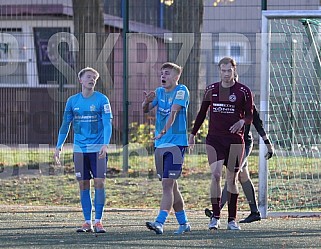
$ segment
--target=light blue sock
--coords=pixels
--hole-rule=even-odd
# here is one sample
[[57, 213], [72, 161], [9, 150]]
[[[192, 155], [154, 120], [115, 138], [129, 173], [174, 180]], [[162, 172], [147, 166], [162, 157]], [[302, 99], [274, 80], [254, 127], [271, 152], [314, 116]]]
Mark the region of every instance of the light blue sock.
[[84, 189], [86, 190], [80, 190], [80, 197], [82, 208], [83, 214], [86, 221], [91, 221], [92, 217], [92, 206], [90, 190], [88, 189]]
[[176, 218], [179, 224], [182, 225], [188, 223], [188, 221], [185, 210], [181, 210], [183, 211], [175, 212], [175, 214]]
[[156, 222], [163, 224], [164, 224], [168, 215], [168, 212], [164, 210], [160, 210], [158, 215], [156, 219]]
[[95, 210], [95, 218], [97, 221], [97, 219], [101, 220], [102, 218], [103, 211], [105, 202], [105, 188], [101, 188], [103, 189], [95, 189], [95, 198], [94, 202]]

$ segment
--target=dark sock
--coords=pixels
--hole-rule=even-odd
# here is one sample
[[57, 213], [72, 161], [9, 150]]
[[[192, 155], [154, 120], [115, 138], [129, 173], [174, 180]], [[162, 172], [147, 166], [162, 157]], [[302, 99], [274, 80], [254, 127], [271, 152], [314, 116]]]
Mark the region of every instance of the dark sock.
[[214, 218], [219, 219], [220, 217], [220, 202], [221, 198], [211, 198], [212, 207], [213, 215]]
[[250, 205], [251, 213], [259, 213], [258, 209], [256, 204], [250, 204], [249, 207]]
[[239, 194], [228, 193], [228, 196], [230, 196], [230, 200], [228, 202], [228, 222], [229, 222], [236, 219], [237, 207], [238, 196]]
[[258, 208], [256, 203], [255, 190], [252, 182], [249, 178], [249, 180], [243, 183], [241, 183], [243, 190], [248, 202], [250, 207], [251, 213], [255, 213], [258, 212]]

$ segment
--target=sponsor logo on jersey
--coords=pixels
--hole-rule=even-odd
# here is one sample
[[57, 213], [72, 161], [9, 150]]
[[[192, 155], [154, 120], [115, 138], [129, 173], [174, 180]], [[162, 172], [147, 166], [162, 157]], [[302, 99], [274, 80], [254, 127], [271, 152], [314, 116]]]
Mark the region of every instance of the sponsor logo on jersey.
[[176, 97], [175, 98], [179, 100], [183, 100], [185, 96], [185, 91], [183, 90], [179, 90], [178, 92], [177, 90]]
[[74, 110], [74, 111], [78, 111], [80, 108], [79, 107], [75, 107]]
[[167, 109], [160, 107], [158, 107], [158, 109], [161, 115], [163, 115], [167, 116], [171, 111], [171, 109], [169, 108], [165, 108]]
[[235, 111], [235, 105], [232, 105], [220, 103], [213, 103], [213, 112], [222, 113], [234, 113]]
[[81, 172], [77, 172], [75, 173], [76, 177], [80, 178], [81, 176]]

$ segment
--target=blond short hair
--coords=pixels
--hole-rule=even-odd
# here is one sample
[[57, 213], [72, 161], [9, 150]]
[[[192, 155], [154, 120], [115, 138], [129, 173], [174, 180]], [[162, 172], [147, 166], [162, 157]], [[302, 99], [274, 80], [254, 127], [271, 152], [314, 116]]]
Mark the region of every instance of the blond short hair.
[[83, 75], [85, 73], [88, 71], [92, 72], [97, 75], [97, 76], [96, 80], [97, 79], [99, 78], [99, 74], [98, 71], [93, 68], [89, 67], [88, 67], [81, 69], [78, 74], [78, 79], [80, 79]]
[[182, 72], [182, 67], [174, 63], [168, 62], [164, 63], [161, 67], [161, 71], [163, 69], [169, 69], [174, 70], [179, 76]]

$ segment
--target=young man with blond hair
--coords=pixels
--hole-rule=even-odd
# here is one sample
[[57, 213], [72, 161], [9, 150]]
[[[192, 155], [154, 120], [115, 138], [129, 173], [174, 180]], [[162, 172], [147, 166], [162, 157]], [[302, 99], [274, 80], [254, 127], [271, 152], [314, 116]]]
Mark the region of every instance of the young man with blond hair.
[[[94, 90], [99, 74], [94, 68], [87, 67], [78, 72], [78, 78], [82, 88], [81, 92], [68, 98], [65, 109], [62, 124], [59, 131], [58, 140], [54, 156], [56, 163], [60, 164], [60, 155], [64, 143], [68, 135], [72, 122], [74, 134], [73, 156], [75, 171], [75, 175], [79, 183], [80, 195], [80, 200], [85, 221], [82, 226], [76, 232], [89, 232], [104, 233], [106, 232], [102, 224], [102, 218], [105, 201], [105, 181], [107, 169], [107, 147], [110, 142], [112, 131], [112, 126], [111, 122], [113, 117], [109, 100], [105, 95]], [[93, 177], [94, 182], [95, 196], [94, 200], [95, 214], [95, 222], [93, 227], [92, 223], [92, 204], [90, 186], [90, 181]]]
[[156, 234], [163, 234], [163, 227], [168, 215], [173, 207], [180, 228], [174, 234], [182, 234], [191, 230], [184, 207], [184, 202], [178, 186], [177, 180], [181, 174], [185, 151], [188, 145], [187, 134], [187, 111], [189, 103], [189, 92], [186, 86], [178, 83], [178, 81], [182, 72], [182, 68], [176, 64], [167, 62], [162, 65], [161, 70], [161, 86], [154, 91], [148, 93], [144, 92], [145, 96], [142, 106], [145, 114], [156, 107], [155, 144], [155, 161], [157, 173], [159, 178], [162, 182], [162, 187], [163, 193], [159, 213], [154, 222], [146, 222], [147, 229], [154, 230]]

